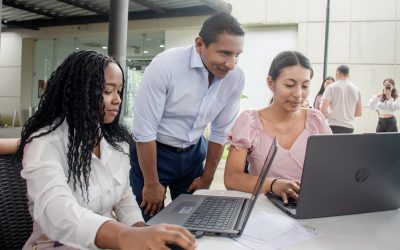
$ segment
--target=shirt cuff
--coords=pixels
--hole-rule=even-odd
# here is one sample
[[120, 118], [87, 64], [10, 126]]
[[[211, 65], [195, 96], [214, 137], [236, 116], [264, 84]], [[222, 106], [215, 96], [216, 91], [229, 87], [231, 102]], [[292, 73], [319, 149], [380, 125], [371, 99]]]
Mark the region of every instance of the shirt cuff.
[[156, 140], [156, 135], [143, 136], [135, 134], [136, 133], [133, 133], [133, 137], [136, 142], [145, 142], [143, 143], [147, 142], [154, 141]]
[[145, 222], [144, 221], [143, 216], [142, 218], [141, 213], [138, 213], [135, 211], [130, 212], [132, 213], [124, 214], [122, 219], [121, 217], [119, 221], [120, 222], [128, 226], [132, 226], [135, 223], [141, 221]]
[[100, 215], [89, 212], [83, 217], [86, 218], [82, 220], [79, 225], [77, 229], [76, 236], [79, 245], [84, 246], [88, 249], [100, 249], [95, 245], [95, 241], [97, 233], [102, 224], [109, 220], [112, 220], [112, 218], [105, 217]]
[[227, 139], [226, 136], [222, 136], [216, 135], [212, 133], [209, 136], [208, 140], [212, 142], [217, 143], [223, 145], [225, 145], [227, 143]]

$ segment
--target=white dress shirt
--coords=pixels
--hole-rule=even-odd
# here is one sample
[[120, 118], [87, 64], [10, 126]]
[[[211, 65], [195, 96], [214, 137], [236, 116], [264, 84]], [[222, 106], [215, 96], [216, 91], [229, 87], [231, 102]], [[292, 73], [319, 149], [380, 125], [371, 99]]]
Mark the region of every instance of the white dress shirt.
[[[139, 221], [143, 221], [141, 213], [129, 184], [129, 175], [130, 165], [129, 156], [113, 149], [103, 137], [100, 143], [101, 156], [99, 160], [93, 153], [89, 183], [89, 202], [85, 201], [86, 191], [82, 194], [79, 184], [75, 192], [73, 186], [73, 177], [67, 184], [68, 168], [67, 150], [68, 140], [68, 126], [65, 120], [56, 130], [49, 134], [35, 139], [26, 145], [24, 151], [22, 176], [27, 182], [27, 186], [30, 211], [34, 221], [34, 227], [32, 235], [25, 246], [30, 242], [34, 242], [42, 233], [51, 239], [72, 247], [82, 249], [96, 249], [94, 242], [98, 230], [105, 221], [115, 219], [122, 223], [130, 226]], [[125, 152], [129, 152], [127, 144], [121, 144]]]
[[141, 142], [147, 142], [155, 140], [176, 147], [186, 147], [197, 143], [207, 126], [211, 121], [211, 131], [209, 137], [210, 141], [221, 144], [226, 143], [227, 132], [239, 112], [240, 97], [244, 86], [244, 72], [236, 66], [222, 79], [215, 76], [210, 86], [208, 80], [208, 72], [194, 46], [189, 47], [170, 49], [156, 56], [146, 69], [135, 100], [133, 130], [136, 141]]

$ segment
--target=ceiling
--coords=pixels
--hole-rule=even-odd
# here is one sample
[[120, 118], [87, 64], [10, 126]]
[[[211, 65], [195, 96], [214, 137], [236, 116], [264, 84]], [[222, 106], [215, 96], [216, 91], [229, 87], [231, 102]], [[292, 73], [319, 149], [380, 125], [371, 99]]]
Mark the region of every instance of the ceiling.
[[[2, 0], [2, 7], [0, 6], [1, 13], [0, 20], [1, 18], [2, 29], [6, 29], [25, 28], [37, 30], [43, 27], [69, 25], [108, 22], [108, 13], [110, 9], [110, 1], [116, 0]], [[129, 0], [129, 20], [136, 20], [158, 18], [179, 17], [205, 15], [209, 15], [220, 11], [231, 12], [232, 6], [222, 0]]]

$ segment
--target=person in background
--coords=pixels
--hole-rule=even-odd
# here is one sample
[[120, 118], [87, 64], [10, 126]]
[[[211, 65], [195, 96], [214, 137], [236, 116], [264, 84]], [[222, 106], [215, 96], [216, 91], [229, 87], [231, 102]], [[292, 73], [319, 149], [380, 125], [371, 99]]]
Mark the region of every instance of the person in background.
[[327, 118], [333, 133], [354, 133], [355, 117], [361, 116], [362, 114], [361, 93], [358, 87], [349, 80], [349, 67], [345, 65], [340, 65], [336, 71], [336, 81], [327, 87], [321, 99], [320, 110]]
[[[321, 134], [332, 134], [324, 115], [320, 111], [301, 106], [308, 96], [313, 72], [309, 59], [299, 52], [295, 51], [285, 51], [278, 54], [271, 63], [267, 79], [267, 86], [273, 92], [272, 104], [260, 110], [246, 110], [237, 119], [228, 136], [230, 147], [224, 173], [224, 181], [226, 188], [247, 192], [252, 192], [256, 183], [269, 149], [275, 136], [279, 145], [277, 152], [261, 192], [271, 192], [281, 197], [286, 204], [289, 198], [297, 199], [299, 191], [307, 140], [310, 135]], [[249, 162], [248, 170], [249, 174], [244, 172], [246, 160]]]
[[314, 108], [320, 110], [321, 98], [324, 92], [327, 87], [328, 86], [334, 82], [336, 80], [331, 76], [329, 76], [325, 78], [322, 83], [320, 89], [315, 98], [313, 105]]
[[[131, 183], [133, 191], [142, 210], [145, 220], [147, 220], [163, 207], [166, 189], [167, 185], [171, 192], [171, 198], [174, 199], [182, 193], [191, 193], [198, 189], [209, 188], [223, 152], [227, 132], [239, 112], [240, 97], [244, 86], [244, 72], [236, 66], [243, 48], [244, 32], [235, 18], [228, 13], [217, 13], [205, 21], [193, 45], [185, 48], [174, 48], [163, 52], [155, 57], [146, 69], [136, 97], [134, 109], [133, 133], [137, 144], [131, 148]], [[211, 128], [208, 143], [203, 136], [206, 127], [210, 122]]]
[[145, 228], [141, 212], [129, 185], [129, 145], [134, 143], [131, 134], [119, 124], [124, 84], [123, 72], [120, 66], [114, 59], [94, 51], [81, 51], [70, 54], [50, 77], [46, 90], [40, 101], [38, 110], [23, 126], [18, 154], [22, 161], [23, 168], [21, 175], [26, 179], [30, 213], [33, 219], [33, 232], [22, 249], [55, 249], [59, 250], [82, 249], [138, 249], [168, 249], [166, 243], [176, 244], [186, 249], [192, 249], [196, 246], [193, 236], [185, 228], [172, 225], [156, 225]]
[[395, 83], [393, 79], [388, 78], [383, 81], [383, 88], [382, 92], [378, 93], [379, 94], [373, 96], [369, 101], [369, 106], [372, 110], [376, 110], [378, 113], [378, 124], [376, 128], [376, 132], [398, 132], [397, 121], [395, 115], [395, 111], [400, 109], [400, 101], [398, 97], [397, 91], [395, 87]]

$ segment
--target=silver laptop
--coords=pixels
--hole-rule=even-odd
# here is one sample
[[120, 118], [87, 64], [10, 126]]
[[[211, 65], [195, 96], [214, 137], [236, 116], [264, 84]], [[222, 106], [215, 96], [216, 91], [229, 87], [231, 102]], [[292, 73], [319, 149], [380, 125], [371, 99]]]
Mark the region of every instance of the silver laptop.
[[350, 134], [318, 135], [310, 136], [308, 140], [301, 183], [301, 187], [298, 200], [285, 206], [279, 197], [267, 193], [271, 201], [281, 209], [293, 217], [301, 219], [345, 215], [396, 209], [400, 207], [400, 133], [381, 133], [379, 134]]
[[233, 197], [223, 196], [211, 196], [199, 195], [181, 194], [167, 206], [147, 222], [148, 226], [161, 223], [166, 223], [180, 225], [185, 227], [197, 236], [205, 235], [214, 235], [232, 237], [240, 235], [243, 231], [266, 177], [277, 150], [277, 144], [276, 139], [274, 139], [267, 156], [257, 182], [250, 198]]

